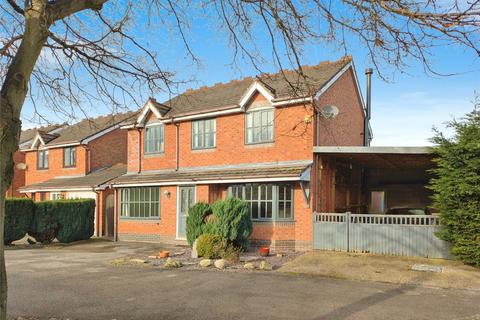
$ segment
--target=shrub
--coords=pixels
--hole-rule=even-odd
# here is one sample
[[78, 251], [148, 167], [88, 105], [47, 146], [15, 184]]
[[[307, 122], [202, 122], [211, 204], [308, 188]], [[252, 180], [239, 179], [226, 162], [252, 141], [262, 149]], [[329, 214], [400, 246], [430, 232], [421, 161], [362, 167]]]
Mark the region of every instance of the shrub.
[[252, 232], [253, 228], [250, 216], [248, 203], [237, 198], [230, 197], [225, 200], [220, 200], [214, 203], [212, 207], [213, 214], [215, 215], [216, 219], [213, 223], [214, 226], [208, 227], [213, 229], [213, 233], [225, 239], [236, 247], [244, 249], [248, 249], [248, 239]]
[[445, 138], [438, 130], [432, 141], [439, 145], [435, 150], [437, 167], [431, 171], [436, 177], [431, 180], [430, 187], [434, 193], [434, 207], [440, 211], [441, 230], [436, 235], [452, 244], [451, 253], [465, 263], [480, 267], [480, 142], [480, 110], [475, 110], [460, 121], [450, 121], [450, 127], [454, 129], [455, 135], [451, 138]]
[[223, 251], [226, 246], [226, 241], [221, 237], [217, 235], [209, 234], [203, 234], [198, 237], [197, 242], [197, 251], [198, 255], [210, 259], [217, 259], [221, 257]]
[[27, 198], [10, 198], [5, 200], [5, 213], [4, 236], [4, 244], [11, 244], [11, 242], [22, 239], [28, 231], [33, 218], [34, 207], [34, 203], [31, 199]]
[[57, 232], [58, 228], [58, 224], [56, 214], [56, 207], [55, 205], [56, 201], [42, 201], [40, 202], [35, 202], [35, 208], [33, 218], [28, 233], [31, 236], [38, 242], [45, 243], [49, 243], [55, 239]]
[[188, 214], [186, 225], [186, 230], [188, 245], [192, 246], [194, 242], [203, 232], [203, 228], [205, 224], [204, 220], [207, 216], [211, 214], [211, 207], [208, 203], [200, 202], [190, 208]]
[[69, 243], [74, 241], [85, 240], [89, 239], [94, 233], [94, 220], [95, 200], [91, 199], [77, 199], [73, 200], [64, 200], [52, 201], [56, 208], [56, 214], [58, 225], [58, 231], [56, 236], [58, 240], [63, 243]]

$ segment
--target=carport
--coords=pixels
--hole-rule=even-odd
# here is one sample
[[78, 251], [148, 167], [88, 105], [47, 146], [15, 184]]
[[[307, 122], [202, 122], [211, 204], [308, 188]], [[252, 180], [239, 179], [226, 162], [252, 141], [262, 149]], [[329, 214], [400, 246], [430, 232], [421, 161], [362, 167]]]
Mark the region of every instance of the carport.
[[433, 156], [428, 147], [314, 147], [315, 183], [313, 201], [313, 207], [315, 211], [332, 212], [372, 213], [383, 214], [390, 208], [406, 207], [417, 208], [425, 208], [431, 205], [430, 192], [426, 187], [431, 176], [428, 170], [434, 168]]
[[427, 187], [431, 175], [429, 170], [434, 168], [433, 156], [428, 147], [314, 147], [314, 166], [312, 171], [313, 191], [313, 249], [333, 250], [397, 255], [448, 258], [448, 244], [434, 236], [439, 226], [439, 217], [431, 212], [431, 193]]

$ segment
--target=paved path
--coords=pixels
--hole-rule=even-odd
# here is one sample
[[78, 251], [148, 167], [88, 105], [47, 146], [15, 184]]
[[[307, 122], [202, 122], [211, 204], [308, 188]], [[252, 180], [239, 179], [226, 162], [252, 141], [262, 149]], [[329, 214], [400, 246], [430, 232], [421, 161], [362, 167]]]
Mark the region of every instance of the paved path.
[[9, 313], [11, 317], [35, 316], [45, 320], [51, 317], [75, 319], [275, 319], [474, 319], [480, 319], [480, 291], [449, 290], [393, 285], [369, 282], [358, 282], [325, 278], [310, 278], [282, 275], [275, 273], [235, 273], [231, 272], [166, 270], [127, 266], [113, 267], [106, 261], [142, 250], [152, 250], [137, 244], [122, 244], [118, 246], [106, 243], [96, 243], [60, 248], [10, 250], [6, 253], [9, 276]]

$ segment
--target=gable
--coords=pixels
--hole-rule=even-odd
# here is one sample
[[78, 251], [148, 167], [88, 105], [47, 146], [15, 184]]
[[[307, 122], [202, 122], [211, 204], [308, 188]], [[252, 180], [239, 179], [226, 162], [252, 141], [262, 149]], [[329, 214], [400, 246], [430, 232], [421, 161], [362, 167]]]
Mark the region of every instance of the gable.
[[257, 109], [273, 107], [272, 102], [267, 99], [263, 94], [259, 92], [255, 92], [251, 98], [247, 103], [244, 108], [244, 111], [252, 110]]
[[239, 104], [241, 109], [245, 111], [249, 105], [251, 106], [255, 106], [262, 103], [271, 106], [271, 103], [274, 98], [273, 93], [258, 81], [255, 81], [249, 88], [242, 98]]

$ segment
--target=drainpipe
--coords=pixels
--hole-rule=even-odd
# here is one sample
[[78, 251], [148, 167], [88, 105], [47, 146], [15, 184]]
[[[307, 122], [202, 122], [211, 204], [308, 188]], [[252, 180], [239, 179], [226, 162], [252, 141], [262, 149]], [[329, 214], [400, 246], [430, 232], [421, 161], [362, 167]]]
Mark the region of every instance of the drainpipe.
[[138, 169], [137, 173], [141, 173], [141, 151], [142, 153], [141, 146], [141, 128], [137, 127], [138, 137]]
[[371, 117], [371, 77], [373, 73], [373, 69], [368, 67], [365, 71], [366, 79], [366, 107], [365, 112], [364, 133], [364, 146], [369, 146], [370, 144], [371, 137], [370, 136], [369, 125]]
[[171, 122], [174, 126], [175, 124], [176, 130], [176, 148], [175, 165], [175, 171], [178, 171], [179, 169], [179, 125], [177, 122], [176, 123], [172, 117]]
[[118, 216], [117, 195], [118, 193], [117, 188], [112, 189], [114, 190], [114, 237], [113, 241], [116, 242], [118, 241]]
[[92, 191], [96, 194], [95, 205], [95, 221], [96, 219], [95, 228], [95, 236], [99, 237], [100, 235], [100, 219], [99, 214], [100, 194], [101, 193], [96, 190], [95, 191], [95, 187], [92, 187]]

